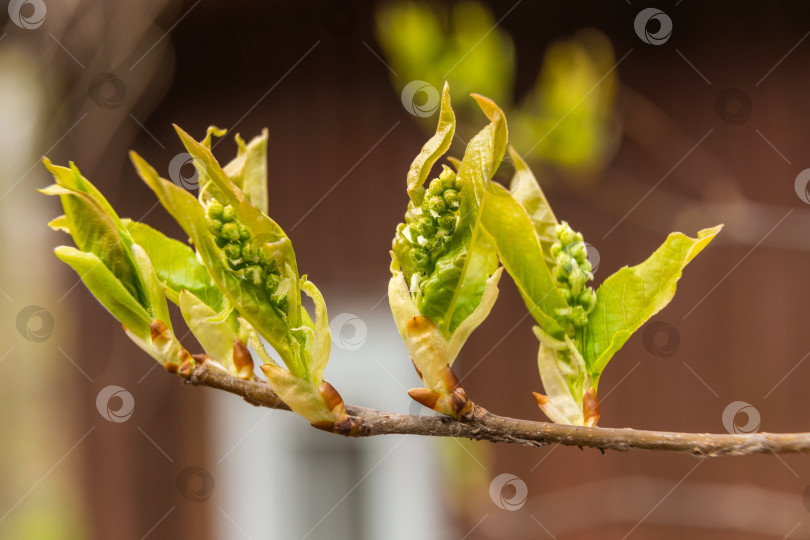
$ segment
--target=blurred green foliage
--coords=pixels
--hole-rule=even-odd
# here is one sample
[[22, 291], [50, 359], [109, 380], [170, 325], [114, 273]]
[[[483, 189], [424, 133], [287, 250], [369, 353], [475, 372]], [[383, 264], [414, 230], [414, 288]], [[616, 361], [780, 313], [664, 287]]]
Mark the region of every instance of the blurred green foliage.
[[484, 95], [499, 103], [508, 103], [511, 99], [515, 62], [514, 47], [510, 36], [496, 27], [491, 12], [478, 2], [463, 2], [445, 10], [428, 3], [396, 2], [382, 5], [376, 13], [377, 38], [391, 67], [398, 75], [394, 82], [400, 91], [410, 81], [423, 80], [440, 89], [446, 79], [450, 82], [451, 96], [455, 103], [471, 112], [478, 110], [473, 101], [462, 98], [474, 92]]
[[616, 75], [612, 70], [615, 63], [613, 49], [607, 37], [597, 30], [587, 29], [566, 40], [557, 41], [546, 51], [543, 66], [536, 84], [519, 105], [517, 114], [512, 122], [515, 145], [529, 159], [555, 163], [573, 172], [596, 172], [613, 156], [620, 134], [620, 129], [615, 110]]
[[[607, 37], [597, 30], [586, 29], [569, 38], [555, 42], [548, 48], [535, 85], [518, 101], [514, 95], [516, 56], [512, 38], [497, 22], [487, 7], [475, 1], [462, 2], [452, 6], [398, 1], [381, 5], [376, 14], [377, 40], [396, 75], [392, 75], [392, 84], [401, 92], [411, 81], [425, 81], [437, 89], [449, 80], [453, 99], [473, 92], [485, 95], [500, 104], [511, 121], [510, 139], [521, 154], [535, 165], [553, 165], [570, 181], [581, 181], [594, 178], [614, 154], [620, 136], [620, 128], [615, 109], [616, 79], [614, 50]], [[477, 114], [470, 100], [459, 99], [458, 121], [463, 126], [472, 122]], [[426, 117], [426, 130], [434, 121]]]

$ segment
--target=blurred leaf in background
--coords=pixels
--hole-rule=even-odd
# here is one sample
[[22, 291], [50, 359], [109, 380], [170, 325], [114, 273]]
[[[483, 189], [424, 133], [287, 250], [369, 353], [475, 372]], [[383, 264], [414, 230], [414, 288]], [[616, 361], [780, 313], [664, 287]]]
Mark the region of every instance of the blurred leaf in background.
[[574, 175], [594, 175], [614, 155], [620, 134], [620, 128], [615, 110], [617, 79], [613, 71], [615, 60], [612, 46], [605, 34], [593, 29], [579, 31], [573, 38], [555, 42], [546, 52], [542, 69], [535, 85], [519, 106], [517, 115], [513, 115], [513, 140], [515, 145], [526, 153], [524, 157], [529, 160], [554, 163]]
[[[498, 103], [511, 102], [515, 67], [515, 52], [511, 37], [497, 26], [492, 13], [479, 2], [464, 2], [451, 6], [437, 6], [425, 3], [395, 2], [382, 5], [376, 13], [376, 37], [396, 75], [392, 83], [401, 91], [410, 81], [423, 80], [440, 89], [446, 79], [452, 89], [451, 96], [463, 113], [478, 111], [472, 100], [462, 99], [472, 93], [482, 94]], [[432, 127], [434, 120], [424, 123]]]
[[[582, 30], [569, 39], [557, 41], [548, 48], [536, 83], [522, 99], [516, 100], [513, 93], [516, 70], [515, 50], [511, 36], [497, 24], [488, 8], [477, 2], [462, 2], [451, 7], [407, 2], [395, 2], [382, 5], [376, 13], [376, 37], [395, 74], [391, 82], [402, 93], [412, 81], [424, 81], [437, 89], [448, 80], [458, 107], [459, 124], [465, 126], [474, 112], [469, 100], [457, 99], [474, 92], [485, 95], [501, 105], [514, 124], [511, 141], [535, 165], [552, 165], [570, 182], [581, 183], [593, 180], [614, 154], [620, 137], [620, 127], [615, 109], [615, 95], [618, 82], [614, 71], [615, 59], [611, 43], [603, 33], [593, 29]], [[426, 116], [432, 108], [428, 102], [416, 116]], [[426, 130], [433, 122], [425, 121]], [[435, 100], [438, 109], [438, 89]]]

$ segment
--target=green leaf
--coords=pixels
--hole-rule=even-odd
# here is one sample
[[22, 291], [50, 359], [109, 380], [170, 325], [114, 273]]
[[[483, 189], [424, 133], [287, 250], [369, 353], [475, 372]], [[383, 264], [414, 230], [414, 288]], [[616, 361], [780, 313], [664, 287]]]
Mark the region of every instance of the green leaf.
[[50, 221], [48, 225], [51, 229], [57, 231], [61, 231], [70, 234], [69, 223], [66, 216], [62, 215]]
[[237, 134], [235, 138], [238, 146], [238, 153], [236, 158], [222, 168], [226, 174], [246, 195], [249, 200], [264, 213], [268, 214], [268, 201], [267, 184], [268, 180], [267, 163], [267, 154], [268, 132], [265, 128], [261, 135], [254, 138], [246, 145], [244, 140]]
[[[301, 326], [300, 317], [298, 324], [293, 324], [277, 311], [271, 303], [266, 300], [266, 294], [248, 280], [238, 278], [229, 268], [226, 259], [214, 242], [209, 230], [204, 208], [197, 199], [185, 190], [171, 182], [160, 177], [148, 163], [132, 151], [131, 157], [138, 173], [154, 192], [163, 205], [193, 241], [204, 264], [223, 295], [239, 312], [271, 345], [280, 355], [289, 369], [299, 376], [305, 376], [307, 371], [302, 355], [301, 345], [291, 333], [291, 329]], [[294, 288], [298, 288], [297, 275], [290, 267], [290, 259], [295, 262], [289, 240], [285, 235], [272, 250], [279, 252], [277, 259], [285, 264], [287, 274], [296, 276]], [[261, 213], [244, 198], [243, 205], [257, 214]], [[216, 165], [217, 169], [224, 179], [223, 185], [233, 185]], [[240, 219], [249, 227], [247, 220], [241, 214]], [[194, 142], [195, 151], [202, 146]], [[213, 171], [214, 167], [208, 163], [207, 168]], [[253, 223], [259, 219], [254, 216]]]
[[308, 359], [308, 367], [310, 374], [310, 382], [317, 385], [321, 383], [323, 373], [327, 365], [331, 350], [331, 335], [325, 302], [321, 293], [313, 283], [308, 281], [304, 275], [302, 278], [301, 290], [311, 298], [315, 305], [315, 321], [313, 349]]
[[178, 304], [181, 310], [184, 320], [207, 354], [233, 375], [238, 375], [238, 371], [233, 362], [234, 341], [239, 337], [227, 319], [217, 317], [218, 313], [191, 292], [183, 289], [179, 294]]
[[217, 127], [212, 125], [208, 127], [206, 131], [206, 135], [201, 143], [204, 146], [210, 150], [212, 148], [212, 144], [213, 137], [222, 137], [226, 135], [227, 131], [226, 129]]
[[538, 352], [538, 367], [546, 396], [535, 394], [540, 396], [538, 403], [543, 411], [549, 419], [556, 423], [574, 425], [584, 425], [584, 418], [581, 393], [577, 398], [570, 387], [570, 378], [581, 375], [560, 357], [560, 352], [544, 344], [538, 333], [541, 340]]
[[392, 260], [390, 269], [392, 274], [388, 288], [388, 297], [393, 317], [397, 326], [399, 332], [403, 340], [406, 340], [406, 326], [408, 321], [420, 314], [418, 308], [414, 302], [403, 272], [400, 268], [400, 264], [395, 253], [392, 251], [390, 252]]
[[186, 289], [217, 313], [223, 306], [223, 297], [205, 266], [197, 258], [193, 250], [187, 245], [169, 237], [145, 224], [125, 219], [123, 221], [135, 242], [145, 250], [151, 261], [158, 278], [164, 285], [166, 294], [172, 302], [179, 305], [179, 297], [182, 290]]
[[457, 290], [449, 324], [446, 329], [452, 337], [461, 326], [476, 310], [483, 300], [489, 279], [499, 269], [499, 261], [495, 241], [483, 227], [479, 219], [468, 249], [467, 263], [460, 286]]
[[425, 144], [419, 154], [412, 163], [407, 176], [407, 192], [415, 206], [421, 205], [424, 194], [423, 185], [436, 161], [450, 148], [455, 130], [455, 116], [450, 102], [449, 85], [445, 82], [442, 94], [440, 114], [436, 132]]
[[524, 208], [509, 191], [494, 182], [487, 186], [486, 204], [481, 216], [484, 227], [495, 240], [501, 261], [517, 286], [519, 292], [531, 314], [546, 333], [558, 339], [563, 340], [563, 331], [554, 315], [556, 310], [568, 306], [558, 290], [553, 276], [544, 256], [544, 251], [536, 232], [531, 218]]
[[264, 363], [261, 368], [266, 377], [269, 384], [273, 390], [294, 412], [308, 420], [312, 424], [333, 424], [336, 418], [325, 403], [322, 396], [316, 387], [306, 379], [299, 378], [290, 372], [273, 363]]
[[152, 320], [157, 319], [172, 328], [165, 296], [158, 283], [148, 256], [133, 241], [128, 231], [104, 196], [82, 175], [72, 162], [70, 168], [57, 167], [46, 158], [43, 161], [46, 167], [54, 176], [57, 184], [41, 191], [49, 195], [59, 195], [65, 214], [50, 224], [54, 227], [69, 232], [80, 251], [94, 254], [111, 272], [148, 313]]
[[145, 301], [144, 294], [136, 276], [130, 251], [131, 239], [122, 235], [116, 223], [118, 219], [111, 206], [95, 188], [86, 189], [93, 186], [82, 178], [73, 165], [71, 169], [55, 166], [46, 158], [44, 162], [46, 167], [53, 174], [58, 184], [41, 191], [48, 195], [59, 195], [62, 206], [65, 213], [60, 225], [69, 232], [79, 250], [96, 255], [102, 262], [121, 282], [124, 287], [141, 302]]
[[[467, 222], [473, 224], [477, 219], [477, 210], [483, 197], [485, 187], [500, 165], [505, 153], [508, 135], [506, 120], [503, 113], [494, 102], [482, 96], [473, 94], [474, 99], [491, 122], [467, 143], [464, 156], [458, 169], [458, 180], [461, 185], [461, 224]], [[470, 232], [475, 227], [469, 226]], [[463, 230], [462, 224], [458, 227]]]
[[479, 207], [484, 196], [484, 190], [500, 164], [506, 148], [507, 130], [505, 118], [501, 110], [490, 100], [481, 96], [472, 95], [490, 121], [468, 144], [457, 175], [460, 191], [461, 206], [458, 227], [447, 245], [447, 253], [436, 262], [436, 271], [424, 284], [424, 296], [419, 305], [421, 312], [434, 320], [447, 338], [464, 319], [471, 314], [482, 298], [486, 282], [498, 266], [497, 255], [488, 235], [480, 226], [480, 216]]
[[644, 263], [631, 267], [624, 267], [605, 280], [598, 290], [596, 306], [590, 315], [582, 351], [595, 389], [602, 372], [610, 359], [640, 326], [668, 304], [674, 295], [677, 283], [685, 266], [714, 239], [721, 229], [721, 225], [700, 231], [695, 239], [680, 233], [671, 233], [664, 243]]
[[246, 333], [251, 344], [263, 362], [261, 368], [271, 388], [295, 413], [303, 417], [315, 425], [325, 424], [330, 425], [346, 413], [342, 403], [338, 407], [330, 408], [326, 403], [323, 395], [320, 390], [321, 385], [316, 386], [309, 380], [299, 377], [275, 363], [265, 349], [256, 331], [248, 321], [240, 318], [239, 323]]
[[554, 258], [550, 253], [551, 247], [556, 241], [556, 230], [558, 222], [539, 184], [526, 163], [513, 147], [509, 147], [509, 153], [515, 165], [515, 173], [510, 184], [510, 191], [515, 199], [524, 207], [531, 220], [540, 243], [549, 268], [553, 267], [555, 263]]
[[144, 291], [148, 300], [149, 311], [154, 321], [156, 319], [166, 324], [170, 331], [172, 327], [164, 290], [164, 288], [157, 277], [149, 257], [142, 247], [137, 244], [133, 243], [130, 247], [133, 259], [138, 271], [138, 275]]
[[144, 340], [150, 340], [150, 326], [152, 319], [150, 315], [138, 301], [122, 284], [116, 275], [104, 265], [101, 259], [93, 253], [87, 253], [68, 246], [60, 246], [55, 249], [56, 256], [74, 269], [89, 290], [106, 309], [127, 328], [140, 338]]
[[452, 366], [461, 348], [471, 334], [489, 315], [498, 296], [498, 285], [502, 272], [503, 268], [499, 268], [486, 280], [484, 289], [479, 302], [470, 315], [463, 319], [453, 333], [448, 343], [449, 354], [447, 364]]
[[[256, 206], [250, 202], [244, 192], [230, 180], [209, 149], [196, 141], [187, 133], [177, 126], [174, 126], [185, 147], [195, 160], [195, 165], [207, 174], [225, 199], [222, 203], [231, 205], [235, 208], [238, 219], [250, 232], [253, 239], [261, 245], [268, 246], [281, 269], [289, 268], [290, 272], [285, 276], [289, 281], [290, 291], [288, 295], [289, 304], [288, 315], [290, 327], [298, 327], [302, 325], [298, 269], [295, 254], [290, 240], [278, 224], [266, 215]], [[263, 335], [261, 327], [257, 326], [259, 333]]]

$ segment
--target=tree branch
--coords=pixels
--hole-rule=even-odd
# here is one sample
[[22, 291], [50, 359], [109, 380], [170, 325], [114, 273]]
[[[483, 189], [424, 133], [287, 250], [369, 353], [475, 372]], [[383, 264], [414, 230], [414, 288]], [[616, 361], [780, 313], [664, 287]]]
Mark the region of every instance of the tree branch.
[[[495, 415], [476, 405], [472, 420], [463, 422], [440, 416], [417, 416], [393, 413], [349, 405], [345, 405], [348, 414], [360, 420], [360, 427], [352, 436], [363, 437], [391, 434], [404, 434], [439, 437], [458, 437], [495, 442], [513, 443], [535, 447], [557, 444], [623, 451], [638, 449], [687, 453], [701, 457], [734, 456], [761, 454], [810, 453], [810, 433], [773, 434], [765, 433], [739, 434], [701, 434], [593, 427], [581, 427], [516, 419]], [[191, 384], [224, 390], [242, 397], [253, 405], [284, 410], [290, 410], [265, 382], [245, 381], [202, 363], [187, 378]]]

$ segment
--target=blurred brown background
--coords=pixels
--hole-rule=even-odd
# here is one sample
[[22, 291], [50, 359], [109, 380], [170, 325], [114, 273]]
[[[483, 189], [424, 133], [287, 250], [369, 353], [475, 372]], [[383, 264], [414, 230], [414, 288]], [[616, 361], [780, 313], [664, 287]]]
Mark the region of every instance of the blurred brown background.
[[[132, 147], [162, 171], [181, 150], [172, 122], [200, 137], [211, 123], [250, 137], [269, 126], [270, 213], [293, 237], [301, 267], [321, 286], [332, 313], [353, 312], [368, 330], [367, 348], [335, 355], [328, 373], [347, 401], [373, 406], [394, 398], [401, 411], [412, 410], [403, 390], [417, 384], [385, 303], [390, 241], [407, 203], [403, 176], [430, 130], [404, 108], [374, 31], [376, 3], [344, 2], [83, 1], [48, 2], [41, 22], [31, 1], [13, 3], [0, 35], [0, 257], [0, 314], [0, 538], [395, 538], [398, 530], [425, 538], [566, 538], [745, 539], [810, 537], [810, 464], [805, 456], [763, 456], [702, 461], [664, 453], [622, 453], [552, 447], [541, 449], [428, 441], [409, 443], [335, 440], [324, 434], [302, 435], [306, 423], [286, 420], [284, 429], [236, 398], [182, 385], [126, 340], [118, 325], [49, 251], [65, 240], [44, 225], [58, 214], [57, 204], [33, 191], [50, 183], [37, 159], [45, 153], [58, 164], [73, 160], [120, 212], [179, 236], [179, 231], [134, 174], [125, 152]], [[621, 266], [642, 261], [674, 229], [690, 233], [725, 221], [721, 238], [687, 268], [675, 299], [655, 320], [667, 323], [664, 333], [638, 332], [615, 358], [601, 380], [602, 425], [696, 432], [746, 428], [746, 414], [723, 413], [737, 400], [751, 406], [763, 431], [808, 431], [808, 285], [810, 210], [794, 179], [809, 166], [810, 6], [800, 2], [751, 3], [682, 1], [654, 4], [673, 21], [672, 36], [659, 46], [642, 42], [633, 21], [646, 4], [619, 0], [610, 2], [490, 2], [492, 17], [513, 40], [517, 62], [512, 96], [517, 100], [534, 86], [548, 46], [586, 27], [601, 30], [613, 44], [618, 82], [614, 106], [622, 134], [616, 154], [585, 182], [573, 182], [548, 163], [535, 169], [558, 216], [582, 231], [600, 255], [596, 284]], [[468, 342], [456, 367], [472, 399], [498, 414], [542, 420], [530, 393], [542, 388], [535, 365], [536, 343], [521, 300], [507, 277], [493, 315]], [[108, 385], [119, 385], [135, 398], [133, 417], [119, 423], [104, 419], [95, 398]], [[510, 472], [528, 487], [528, 499], [519, 510], [502, 509], [490, 495], [490, 480]], [[365, 489], [393, 458], [402, 477]], [[236, 149], [229, 135], [215, 150], [226, 161]], [[376, 444], [391, 444], [391, 454], [361, 454]], [[298, 469], [287, 463], [297, 453], [306, 457]]]

